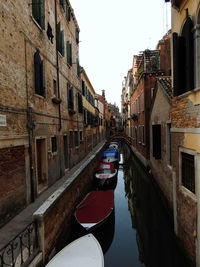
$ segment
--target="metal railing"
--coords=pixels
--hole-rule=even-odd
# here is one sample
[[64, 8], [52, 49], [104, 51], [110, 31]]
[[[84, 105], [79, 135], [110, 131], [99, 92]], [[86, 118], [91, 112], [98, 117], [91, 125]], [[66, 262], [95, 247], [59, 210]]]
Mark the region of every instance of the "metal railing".
[[5, 267], [9, 266], [12, 267], [27, 266], [34, 257], [38, 252], [39, 251], [38, 244], [37, 231], [37, 227], [35, 222], [31, 222], [27, 227], [16, 236], [7, 244], [2, 248], [0, 250], [0, 267]]

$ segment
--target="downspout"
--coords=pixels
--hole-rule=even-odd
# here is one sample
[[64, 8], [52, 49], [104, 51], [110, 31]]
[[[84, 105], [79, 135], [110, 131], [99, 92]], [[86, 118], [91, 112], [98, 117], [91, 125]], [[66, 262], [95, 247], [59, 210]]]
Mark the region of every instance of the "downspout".
[[[58, 93], [58, 97], [60, 100], [60, 90], [59, 75], [59, 67], [58, 52], [58, 48], [57, 43], [58, 45], [57, 38], [58, 38], [57, 33], [57, 27], [56, 29], [57, 23], [57, 7], [56, 0], [54, 0], [55, 8], [55, 32], [56, 48], [56, 63], [57, 75], [57, 79]], [[60, 101], [58, 105], [59, 119], [59, 132], [62, 128], [61, 113], [61, 104]]]
[[34, 185], [35, 185], [34, 181], [34, 177], [33, 158], [32, 154], [33, 152], [32, 143], [33, 145], [33, 130], [32, 111], [32, 107], [30, 107], [29, 100], [28, 86], [27, 67], [27, 42], [25, 36], [24, 37], [25, 56], [25, 75], [26, 89], [26, 93], [27, 111], [27, 127], [29, 142], [29, 153], [30, 171], [30, 198], [31, 202], [34, 202], [35, 198], [35, 190]]

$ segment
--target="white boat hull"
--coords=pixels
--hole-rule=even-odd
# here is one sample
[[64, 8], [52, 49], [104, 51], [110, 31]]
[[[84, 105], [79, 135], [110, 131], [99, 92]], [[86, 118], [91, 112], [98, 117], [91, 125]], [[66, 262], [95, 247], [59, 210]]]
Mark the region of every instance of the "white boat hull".
[[57, 254], [56, 254], [46, 266], [47, 267], [104, 267], [104, 259], [102, 250], [100, 245], [96, 238], [91, 234], [89, 234], [77, 239], [65, 247]]

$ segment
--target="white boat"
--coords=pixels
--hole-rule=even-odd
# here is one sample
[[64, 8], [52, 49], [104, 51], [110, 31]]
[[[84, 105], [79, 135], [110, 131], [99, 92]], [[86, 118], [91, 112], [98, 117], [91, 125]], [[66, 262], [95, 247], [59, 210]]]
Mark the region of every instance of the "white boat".
[[87, 234], [87, 235], [81, 237], [77, 239], [62, 249], [59, 253], [54, 256], [46, 266], [47, 267], [100, 267], [104, 267], [104, 259], [102, 250], [100, 245], [96, 238], [91, 234]]

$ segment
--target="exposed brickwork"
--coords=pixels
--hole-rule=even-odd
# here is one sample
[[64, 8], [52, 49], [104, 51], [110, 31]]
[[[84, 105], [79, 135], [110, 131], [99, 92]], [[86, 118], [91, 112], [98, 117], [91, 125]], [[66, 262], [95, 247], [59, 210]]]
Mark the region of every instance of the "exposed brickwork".
[[0, 226], [2, 225], [9, 219], [18, 211], [24, 207], [26, 203], [26, 184], [25, 163], [24, 147], [20, 146], [18, 147], [0, 149], [0, 179], [1, 183], [0, 190]]
[[180, 128], [195, 128], [200, 127], [200, 105], [194, 105], [190, 99], [186, 97], [179, 98], [175, 98], [174, 96], [173, 100], [172, 115], [173, 127]]

